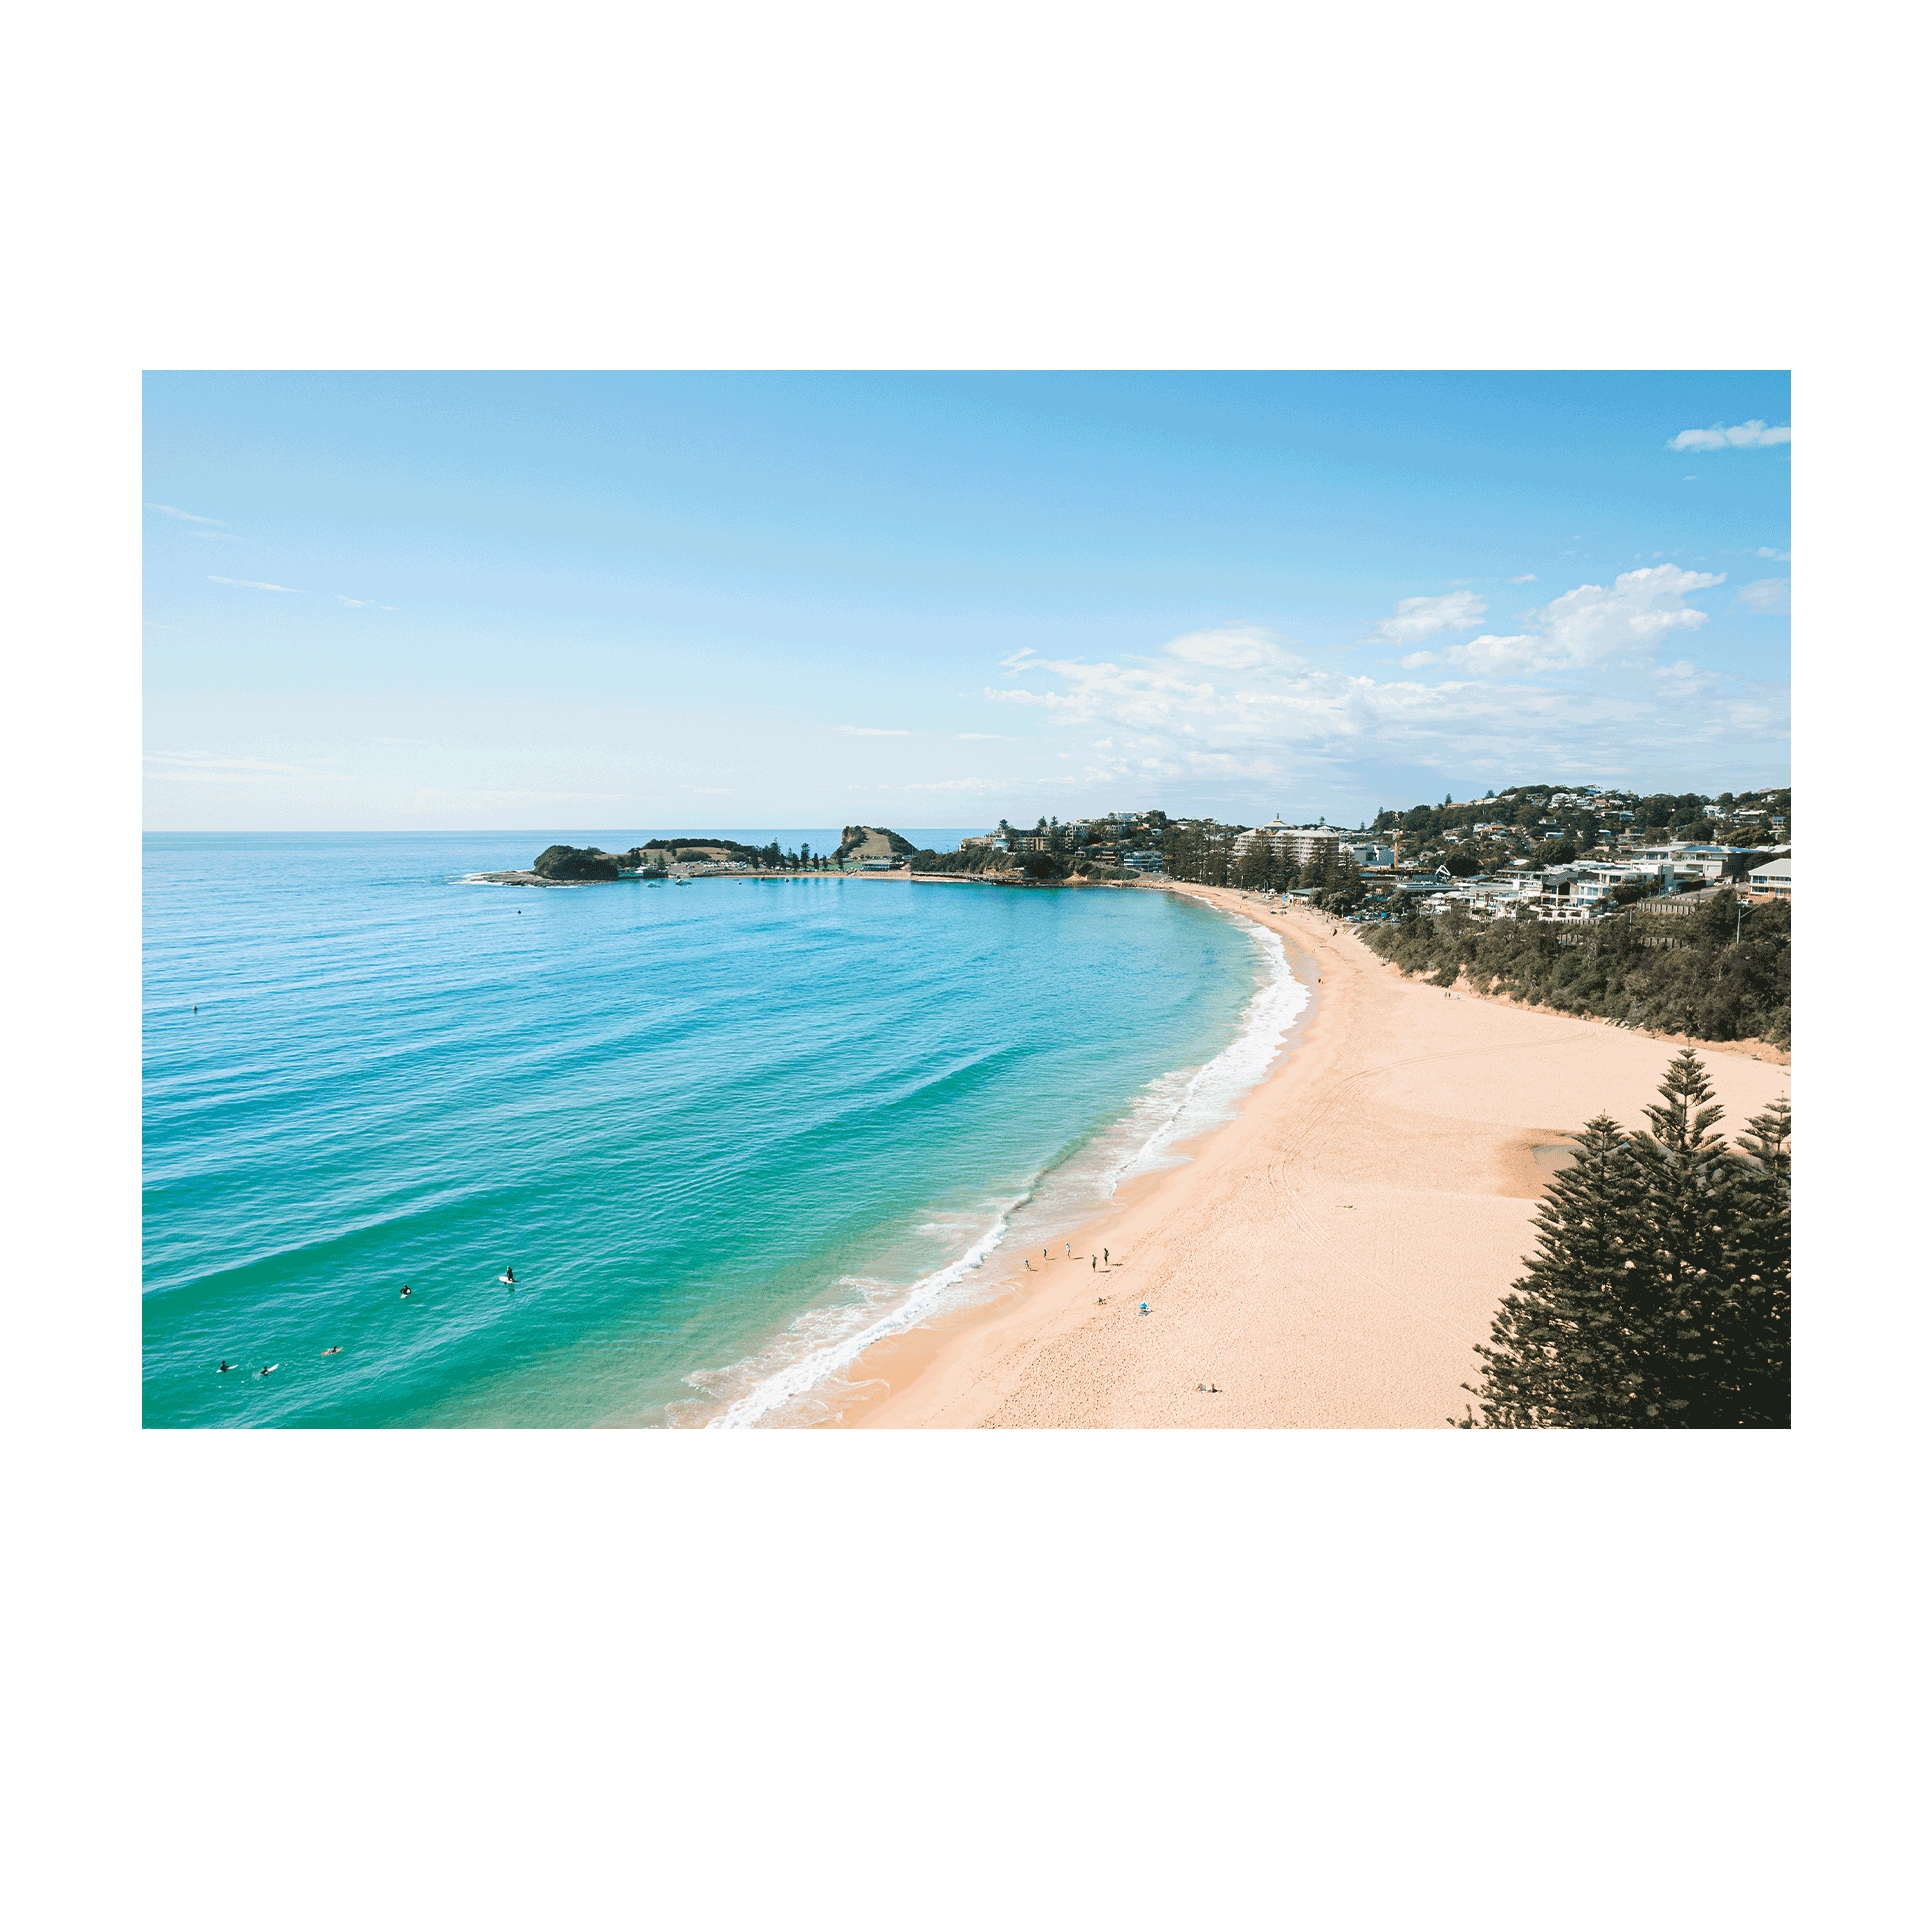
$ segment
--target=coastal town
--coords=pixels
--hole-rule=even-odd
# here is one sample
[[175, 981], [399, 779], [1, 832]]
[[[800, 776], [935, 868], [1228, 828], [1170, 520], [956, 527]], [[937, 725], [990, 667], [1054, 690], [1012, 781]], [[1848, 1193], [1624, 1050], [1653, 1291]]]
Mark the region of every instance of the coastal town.
[[1550, 921], [1591, 922], [1628, 905], [1689, 907], [1687, 896], [1722, 887], [1757, 902], [1791, 897], [1790, 791], [1645, 796], [1587, 785], [1514, 787], [1482, 798], [1380, 813], [1371, 824], [1352, 828], [1275, 819], [1262, 826], [1238, 827], [1143, 810], [1066, 821], [1040, 820], [1028, 831], [1009, 824], [963, 839], [956, 853], [893, 856], [916, 875], [963, 875], [1006, 885], [1089, 879], [1122, 882], [1167, 878], [1272, 893], [1358, 921], [1461, 909], [1480, 921], [1526, 915]]

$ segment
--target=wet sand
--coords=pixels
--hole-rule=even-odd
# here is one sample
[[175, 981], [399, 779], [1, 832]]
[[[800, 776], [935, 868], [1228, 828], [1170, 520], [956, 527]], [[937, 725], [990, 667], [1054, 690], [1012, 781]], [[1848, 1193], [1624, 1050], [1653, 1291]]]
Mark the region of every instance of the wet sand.
[[[1495, 1309], [1534, 1244], [1533, 1211], [1559, 1156], [1549, 1152], [1602, 1110], [1634, 1128], [1680, 1043], [1498, 1002], [1451, 995], [1401, 977], [1344, 926], [1298, 908], [1279, 918], [1228, 890], [1181, 886], [1280, 931], [1297, 975], [1319, 977], [1304, 1027], [1236, 1119], [1195, 1145], [1190, 1164], [1134, 1184], [1111, 1215], [1072, 1237], [1083, 1258], [1017, 1248], [1038, 1270], [997, 1299], [869, 1347], [852, 1372], [837, 1426], [1437, 1428], [1460, 1413]], [[1728, 1047], [1704, 1052], [1730, 1137], [1790, 1084], [1787, 1068]], [[1095, 1272], [1083, 1254], [1094, 1243], [1112, 1248], [1114, 1270]]]

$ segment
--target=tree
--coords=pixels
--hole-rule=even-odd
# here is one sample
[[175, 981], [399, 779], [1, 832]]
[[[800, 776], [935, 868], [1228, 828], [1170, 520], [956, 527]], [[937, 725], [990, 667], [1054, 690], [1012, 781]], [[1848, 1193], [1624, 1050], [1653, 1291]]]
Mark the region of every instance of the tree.
[[1722, 1115], [1696, 1053], [1687, 1048], [1672, 1061], [1647, 1115], [1651, 1128], [1628, 1137], [1604, 1115], [1583, 1129], [1573, 1166], [1556, 1175], [1539, 1213], [1540, 1242], [1523, 1278], [1501, 1305], [1474, 1393], [1480, 1404], [1462, 1426], [1751, 1427], [1789, 1424], [1790, 1202], [1786, 1107], [1776, 1101], [1743, 1135], [1752, 1165], [1741, 1169], [1713, 1129]]
[[1790, 1157], [1784, 1145], [1790, 1131], [1789, 1103], [1776, 1099], [1738, 1138], [1749, 1164], [1736, 1169], [1728, 1237], [1734, 1260], [1715, 1304], [1714, 1319], [1720, 1333], [1710, 1390], [1720, 1425], [1735, 1427], [1790, 1427], [1791, 1218]]
[[1603, 1115], [1583, 1128], [1572, 1165], [1555, 1176], [1539, 1211], [1539, 1250], [1523, 1262], [1527, 1272], [1498, 1308], [1489, 1346], [1474, 1346], [1483, 1362], [1479, 1386], [1463, 1383], [1479, 1402], [1460, 1427], [1632, 1427], [1669, 1424], [1649, 1410], [1645, 1394], [1645, 1309], [1631, 1252], [1638, 1223], [1639, 1181], [1621, 1128]]

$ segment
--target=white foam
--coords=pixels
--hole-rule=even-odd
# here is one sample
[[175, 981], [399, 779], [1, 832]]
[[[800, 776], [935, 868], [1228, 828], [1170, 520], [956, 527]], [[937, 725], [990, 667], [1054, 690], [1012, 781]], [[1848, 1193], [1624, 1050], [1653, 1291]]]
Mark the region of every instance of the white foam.
[[1310, 1001], [1307, 988], [1293, 976], [1278, 934], [1249, 920], [1239, 922], [1267, 956], [1270, 978], [1249, 1002], [1234, 1040], [1199, 1069], [1169, 1102], [1166, 1075], [1152, 1085], [1136, 1104], [1151, 1106], [1157, 1097], [1167, 1103], [1164, 1117], [1137, 1149], [1114, 1168], [1106, 1187], [1109, 1197], [1125, 1179], [1169, 1163], [1168, 1147], [1179, 1137], [1210, 1129], [1230, 1118], [1240, 1099], [1266, 1076], [1286, 1036]]
[[[803, 1356], [753, 1385], [706, 1426], [721, 1428], [750, 1427], [791, 1399], [819, 1385], [849, 1365], [868, 1345], [908, 1327], [927, 1312], [935, 1299], [968, 1273], [978, 1269], [1004, 1237], [1010, 1220], [1028, 1196], [1024, 1195], [1001, 1209], [988, 1229], [959, 1257], [913, 1283], [900, 1301], [881, 1317], [815, 1346]], [[816, 1331], [824, 1310], [816, 1310], [795, 1323], [795, 1330]], [[692, 1384], [709, 1385], [723, 1375], [694, 1376]]]

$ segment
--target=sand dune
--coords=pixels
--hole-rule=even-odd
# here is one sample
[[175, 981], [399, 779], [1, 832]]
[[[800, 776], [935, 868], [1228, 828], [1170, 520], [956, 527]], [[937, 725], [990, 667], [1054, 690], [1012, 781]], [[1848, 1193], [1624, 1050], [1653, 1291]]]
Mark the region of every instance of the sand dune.
[[[1479, 1342], [1533, 1243], [1533, 1211], [1565, 1138], [1602, 1110], [1635, 1128], [1677, 1043], [1503, 1004], [1458, 997], [1400, 978], [1347, 928], [1299, 910], [1277, 919], [1223, 890], [1181, 889], [1245, 911], [1283, 932], [1295, 971], [1317, 988], [1303, 1033], [1235, 1121], [1202, 1142], [1191, 1164], [1137, 1186], [1096, 1236], [1114, 1252], [1112, 1274], [1055, 1256], [1044, 1276], [992, 1303], [873, 1347], [863, 1354], [848, 1425], [957, 1427], [1438, 1427], [1463, 1408]], [[1723, 1048], [1706, 1055], [1730, 1135], [1789, 1085], [1787, 1068]]]

